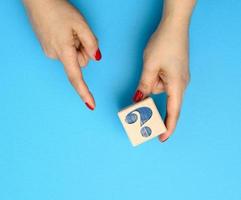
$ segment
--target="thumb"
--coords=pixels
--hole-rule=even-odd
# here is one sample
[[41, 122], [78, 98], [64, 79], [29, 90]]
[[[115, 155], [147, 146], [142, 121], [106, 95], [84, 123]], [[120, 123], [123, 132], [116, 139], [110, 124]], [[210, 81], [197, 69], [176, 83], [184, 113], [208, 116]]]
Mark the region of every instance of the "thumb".
[[151, 67], [148, 65], [144, 65], [143, 71], [141, 77], [139, 84], [139, 85], [133, 98], [133, 101], [136, 102], [137, 102], [143, 99], [151, 93], [153, 87], [157, 80], [158, 76], [158, 69], [154, 68], [155, 67]]
[[99, 48], [97, 39], [94, 35], [91, 30], [88, 26], [89, 25], [85, 24], [85, 28], [83, 29], [79, 28], [81, 27], [76, 27], [76, 31], [78, 36], [85, 51], [88, 55], [88, 56], [94, 60], [98, 61], [101, 60], [102, 56]]
[[179, 86], [182, 84], [177, 82], [176, 84], [169, 86], [172, 87], [171, 91], [168, 90], [167, 93], [168, 97], [167, 98], [167, 115], [165, 120], [165, 124], [167, 128], [167, 130], [164, 134], [160, 135], [160, 138], [162, 142], [166, 141], [174, 131], [176, 127], [180, 112], [181, 108], [182, 101], [183, 97], [183, 92], [184, 92]]

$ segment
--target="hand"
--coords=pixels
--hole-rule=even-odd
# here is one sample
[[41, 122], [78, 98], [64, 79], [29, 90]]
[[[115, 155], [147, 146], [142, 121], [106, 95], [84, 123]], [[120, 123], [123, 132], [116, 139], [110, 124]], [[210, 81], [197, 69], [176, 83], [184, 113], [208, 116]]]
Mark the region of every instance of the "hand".
[[92, 111], [95, 107], [95, 101], [84, 80], [82, 74], [80, 67], [83, 67], [87, 65], [90, 59], [97, 60], [101, 60], [101, 55], [96, 38], [90, 29], [82, 15], [69, 3], [64, 0], [25, 0], [24, 2], [28, 10], [31, 21], [39, 39], [42, 47], [46, 55], [51, 58], [60, 60], [64, 65], [65, 70], [69, 80], [82, 99]]
[[160, 140], [163, 142], [168, 139], [175, 129], [179, 115], [181, 107], [183, 95], [186, 87], [189, 81], [188, 52], [188, 27], [179, 26], [175, 23], [164, 19], [158, 28], [151, 38], [145, 50], [144, 55], [144, 63], [143, 70], [140, 82], [136, 93], [133, 98], [135, 102], [139, 101], [152, 93], [153, 94], [158, 94], [162, 92], [167, 92], [167, 115], [165, 121], [165, 123], [168, 131], [160, 136]]

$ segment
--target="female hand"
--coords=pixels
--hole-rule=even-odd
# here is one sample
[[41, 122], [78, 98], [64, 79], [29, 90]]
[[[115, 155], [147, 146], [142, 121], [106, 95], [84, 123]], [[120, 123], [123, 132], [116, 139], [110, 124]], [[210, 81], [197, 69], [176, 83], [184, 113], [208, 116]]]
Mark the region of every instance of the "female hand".
[[69, 3], [64, 0], [23, 0], [27, 9], [34, 28], [40, 41], [42, 48], [47, 56], [54, 59], [59, 59], [64, 65], [65, 70], [69, 80], [82, 99], [92, 111], [95, 107], [95, 101], [84, 80], [82, 74], [80, 67], [85, 67], [90, 59], [97, 60], [97, 61], [101, 59], [101, 53], [98, 47], [98, 42], [82, 15]]
[[144, 55], [144, 63], [143, 70], [140, 82], [137, 91], [133, 98], [135, 102], [139, 101], [152, 93], [153, 94], [158, 94], [162, 92], [167, 92], [167, 114], [165, 122], [167, 128], [167, 132], [159, 137], [163, 142], [168, 139], [173, 132], [176, 126], [181, 107], [182, 100], [185, 89], [189, 81], [188, 52], [188, 26], [178, 23], [174, 20], [169, 18], [163, 20], [160, 25], [156, 31], [152, 36], [145, 50]]

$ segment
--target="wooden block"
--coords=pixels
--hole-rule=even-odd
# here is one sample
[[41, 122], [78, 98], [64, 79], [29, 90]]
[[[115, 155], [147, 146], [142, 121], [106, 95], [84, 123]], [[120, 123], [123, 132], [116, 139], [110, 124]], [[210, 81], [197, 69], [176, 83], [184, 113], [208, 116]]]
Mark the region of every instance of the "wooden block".
[[160, 115], [154, 102], [152, 98], [151, 99], [150, 97], [146, 99], [133, 105], [126, 108], [118, 113], [118, 115], [127, 134], [133, 146], [136, 146], [149, 140], [165, 132], [166, 128]]

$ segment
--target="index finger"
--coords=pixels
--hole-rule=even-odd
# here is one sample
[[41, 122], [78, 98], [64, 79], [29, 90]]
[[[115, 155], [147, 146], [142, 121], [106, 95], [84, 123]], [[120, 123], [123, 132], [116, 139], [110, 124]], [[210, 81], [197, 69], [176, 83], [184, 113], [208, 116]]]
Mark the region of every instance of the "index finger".
[[76, 50], [72, 47], [67, 47], [60, 53], [59, 58], [60, 60], [64, 65], [65, 70], [69, 80], [75, 89], [87, 106], [88, 107], [92, 110], [95, 108], [95, 102], [93, 97], [88, 88], [88, 87], [83, 79], [83, 76], [81, 70], [79, 66], [77, 54]]

